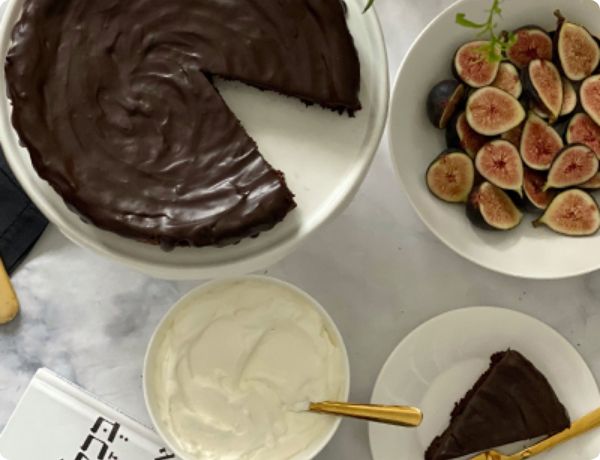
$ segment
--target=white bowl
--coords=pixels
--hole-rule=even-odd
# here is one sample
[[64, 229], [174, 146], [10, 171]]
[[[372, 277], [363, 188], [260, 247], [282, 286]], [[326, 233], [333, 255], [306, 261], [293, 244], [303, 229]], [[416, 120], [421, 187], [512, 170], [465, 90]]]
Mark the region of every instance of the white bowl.
[[[583, 238], [571, 238], [555, 234], [547, 229], [534, 229], [531, 224], [532, 217], [526, 217], [518, 228], [509, 232], [490, 232], [473, 227], [465, 215], [464, 206], [452, 205], [437, 200], [427, 189], [424, 178], [427, 166], [446, 146], [443, 131], [434, 129], [426, 117], [425, 102], [429, 91], [436, 82], [451, 77], [451, 61], [454, 52], [459, 45], [474, 38], [476, 33], [455, 24], [455, 15], [461, 11], [474, 20], [482, 19], [490, 5], [490, 0], [459, 0], [430, 23], [413, 44], [398, 73], [393, 92], [390, 113], [389, 140], [392, 157], [409, 199], [422, 220], [437, 237], [460, 255], [480, 265], [495, 271], [524, 278], [553, 279], [579, 275], [600, 268], [600, 235]], [[551, 31], [555, 28], [554, 10], [560, 9], [566, 17], [587, 27], [596, 35], [600, 35], [600, 8], [591, 0], [504, 0], [502, 4], [503, 16], [498, 22], [500, 28], [511, 30], [522, 25], [537, 24]]]
[[[248, 276], [237, 278], [231, 278], [208, 282], [194, 289], [176, 303], [165, 315], [154, 332], [147, 349], [143, 369], [143, 387], [146, 406], [154, 427], [158, 433], [176, 455], [183, 460], [193, 460], [195, 459], [179, 449], [178, 444], [162, 421], [159, 415], [158, 401], [154, 396], [160, 391], [153, 383], [152, 377], [157, 371], [157, 355], [172, 321], [179, 312], [186, 308], [194, 308], [190, 306], [207, 292], [206, 291], [218, 285], [225, 285], [238, 282], [242, 280], [257, 280], [290, 290], [301, 295], [314, 309], [323, 319], [327, 331], [341, 351], [342, 369], [342, 386], [339, 397], [343, 402], [348, 399], [350, 387], [350, 371], [347, 350], [339, 330], [325, 309], [312, 297], [297, 287], [285, 282], [267, 276]], [[331, 423], [329, 428], [321, 433], [320, 437], [316, 438], [302, 451], [293, 457], [294, 460], [309, 460], [316, 456], [329, 442], [337, 430], [341, 421], [339, 417], [331, 417]]]
[[[268, 92], [262, 92], [240, 84], [220, 82], [219, 88], [230, 106], [259, 146], [260, 150], [272, 165], [284, 172], [291, 189], [296, 195], [298, 206], [280, 225], [254, 239], [246, 239], [236, 245], [223, 248], [179, 248], [169, 253], [162, 252], [160, 248], [130, 240], [83, 223], [76, 214], [68, 210], [63, 201], [46, 182], [40, 179], [32, 167], [28, 153], [19, 145], [18, 138], [10, 122], [11, 107], [6, 95], [5, 78], [0, 79], [0, 139], [8, 162], [25, 191], [46, 217], [74, 242], [153, 276], [174, 279], [195, 279], [247, 273], [271, 265], [290, 253], [322, 223], [345, 208], [361, 184], [380, 141], [386, 119], [389, 94], [387, 59], [381, 30], [374, 9], [363, 15], [364, 0], [347, 0], [349, 25], [361, 60], [361, 86], [360, 99], [364, 107], [352, 118], [316, 107], [307, 107], [300, 101]], [[0, 26], [0, 61], [4, 61], [10, 41], [10, 33], [20, 13], [24, 0], [8, 0], [8, 5]]]

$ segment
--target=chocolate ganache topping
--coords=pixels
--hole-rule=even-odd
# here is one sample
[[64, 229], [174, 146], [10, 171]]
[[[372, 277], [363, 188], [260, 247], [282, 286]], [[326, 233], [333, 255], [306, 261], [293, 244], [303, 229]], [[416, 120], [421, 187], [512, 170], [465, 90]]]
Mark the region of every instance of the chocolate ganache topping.
[[212, 76], [236, 80], [351, 114], [360, 108], [358, 97], [361, 70], [340, 0], [25, 0], [22, 14], [14, 29], [5, 67], [9, 95], [13, 104], [13, 123], [37, 170], [76, 212], [96, 226], [135, 239], [170, 247], [177, 245], [222, 245], [237, 242], [243, 237], [254, 236], [281, 221], [296, 205], [281, 173], [270, 166], [212, 84]]

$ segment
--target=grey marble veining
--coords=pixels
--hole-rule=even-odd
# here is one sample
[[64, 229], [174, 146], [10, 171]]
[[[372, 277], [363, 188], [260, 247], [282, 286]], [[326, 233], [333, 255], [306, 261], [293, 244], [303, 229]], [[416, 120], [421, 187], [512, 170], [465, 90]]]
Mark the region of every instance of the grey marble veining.
[[[422, 225], [406, 199], [392, 169], [385, 139], [369, 174], [357, 197], [344, 213], [320, 230], [294, 254], [268, 270], [268, 274], [293, 282], [311, 293], [328, 309], [339, 326], [348, 346], [352, 372], [352, 400], [368, 400], [379, 369], [390, 352], [406, 334], [427, 319], [454, 308], [472, 305], [494, 305], [512, 308], [541, 319], [562, 333], [580, 352], [599, 378], [600, 370], [600, 272], [569, 280], [548, 282], [520, 280], [493, 273], [464, 260], [445, 247]], [[20, 318], [9, 326], [0, 328], [0, 428], [5, 424], [22, 391], [38, 367], [46, 366], [68, 377], [106, 401], [148, 424], [141, 388], [142, 360], [149, 337], [164, 311], [195, 284], [154, 280], [101, 258], [68, 242], [56, 229], [51, 227], [13, 279], [23, 306]], [[394, 76], [407, 47], [423, 28], [450, 0], [376, 0], [387, 42], [391, 74]], [[330, 460], [369, 459], [366, 423], [344, 421], [337, 435], [319, 458]]]

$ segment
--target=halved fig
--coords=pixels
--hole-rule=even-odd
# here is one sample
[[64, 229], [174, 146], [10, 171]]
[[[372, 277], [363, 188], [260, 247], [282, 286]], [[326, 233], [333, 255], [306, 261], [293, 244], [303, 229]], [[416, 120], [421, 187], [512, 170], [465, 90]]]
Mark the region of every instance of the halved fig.
[[499, 62], [491, 62], [488, 57], [488, 53], [484, 48], [490, 45], [488, 41], [473, 41], [463, 44], [457, 51], [454, 58], [454, 70], [456, 74], [463, 82], [472, 87], [478, 88], [490, 85], [496, 78], [499, 68]]
[[586, 113], [593, 119], [596, 124], [600, 124], [600, 75], [595, 75], [586, 79], [581, 86], [580, 91], [580, 97], [582, 106]]
[[481, 148], [476, 155], [475, 164], [476, 170], [487, 180], [494, 185], [503, 189], [517, 192], [521, 197], [523, 182], [523, 164], [519, 152], [515, 146], [508, 141], [499, 139], [488, 143]]
[[544, 224], [555, 232], [570, 236], [587, 236], [596, 233], [600, 227], [600, 211], [596, 202], [590, 194], [584, 191], [577, 189], [570, 189], [558, 194], [552, 201], [542, 216], [532, 223], [536, 228]]
[[597, 174], [599, 166], [599, 161], [595, 153], [587, 146], [579, 144], [569, 146], [562, 150], [556, 158], [551, 167], [549, 172], [545, 189], [552, 188], [566, 188], [582, 184], [593, 178]]
[[517, 99], [505, 92], [495, 87], [487, 87], [476, 90], [472, 93], [467, 101], [466, 114], [467, 120], [470, 126], [478, 133], [487, 136], [492, 136], [499, 135], [519, 125], [525, 118], [525, 111]]
[[593, 150], [600, 160], [600, 126], [593, 121], [586, 113], [578, 113], [571, 118], [566, 131], [566, 139], [568, 144], [584, 144]]
[[427, 101], [427, 114], [432, 124], [438, 128], [445, 129], [448, 123], [462, 102], [465, 95], [466, 89], [465, 85], [455, 80], [444, 80], [435, 85], [429, 93]]
[[563, 90], [563, 102], [560, 114], [561, 118], [562, 117], [569, 115], [574, 112], [577, 106], [578, 100], [577, 93], [573, 85], [569, 80], [562, 76]]
[[516, 67], [512, 64], [508, 62], [504, 62], [500, 64], [497, 75], [491, 86], [493, 86], [505, 91], [517, 99], [522, 95], [523, 88], [519, 73]]
[[561, 112], [563, 101], [563, 90], [562, 79], [558, 69], [551, 61], [537, 59], [530, 62], [525, 74], [526, 87], [532, 99], [539, 103], [546, 113], [548, 113], [552, 122], [557, 120]]
[[473, 161], [468, 155], [463, 152], [457, 151], [447, 151], [439, 155], [430, 165], [427, 170], [426, 177], [426, 182], [429, 189], [435, 196], [444, 201], [453, 203], [466, 202], [473, 187], [475, 175]]
[[446, 140], [449, 147], [459, 149], [465, 151], [472, 158], [474, 158], [476, 154], [489, 140], [488, 138], [474, 131], [467, 122], [465, 112], [462, 112], [455, 117], [448, 125], [446, 132]]
[[524, 126], [521, 138], [520, 149], [521, 156], [525, 164], [531, 168], [537, 170], [548, 170], [556, 157], [564, 146], [563, 140], [556, 130], [537, 115], [530, 113]]
[[515, 30], [516, 41], [507, 52], [508, 59], [516, 66], [520, 69], [526, 68], [531, 61], [535, 59], [552, 60], [553, 56], [553, 43], [551, 37], [542, 28], [535, 26], [528, 26]]
[[466, 209], [467, 215], [470, 221], [477, 226], [485, 229], [504, 230], [509, 230], [519, 225], [523, 218], [523, 214], [513, 202], [507, 193], [489, 182], [485, 181], [475, 187], [469, 197]]
[[564, 73], [569, 80], [576, 81], [580, 81], [592, 75], [597, 68], [600, 62], [600, 48], [597, 42], [594, 38], [583, 26], [569, 22], [557, 11], [554, 13], [558, 19], [558, 27], [555, 37], [558, 60]]
[[523, 130], [524, 125], [522, 122], [521, 124], [504, 133], [502, 133], [501, 138], [509, 142], [510, 142], [518, 148], [520, 148], [521, 138]]
[[544, 210], [545, 210], [556, 194], [556, 191], [552, 190], [543, 190], [546, 183], [546, 174], [529, 168], [525, 168], [523, 187], [524, 194], [528, 201], [534, 208]]
[[600, 189], [600, 172], [599, 172], [591, 179], [584, 183], [579, 186], [584, 189], [596, 190]]

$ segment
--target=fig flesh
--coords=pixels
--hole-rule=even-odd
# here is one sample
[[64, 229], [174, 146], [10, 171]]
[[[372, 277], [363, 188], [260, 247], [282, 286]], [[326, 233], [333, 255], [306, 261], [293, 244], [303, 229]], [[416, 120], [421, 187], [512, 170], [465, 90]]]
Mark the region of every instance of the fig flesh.
[[586, 79], [581, 86], [580, 91], [580, 97], [582, 106], [586, 113], [593, 119], [596, 124], [600, 124], [600, 75], [595, 75]]
[[546, 175], [542, 172], [526, 168], [524, 173], [523, 192], [529, 203], [536, 209], [545, 210], [557, 193], [553, 190], [543, 190], [546, 183]]
[[448, 151], [441, 154], [432, 162], [428, 168], [426, 175], [426, 182], [429, 189], [436, 197], [446, 202], [455, 203], [466, 202], [473, 187], [475, 175], [473, 161], [467, 154], [457, 151]]
[[500, 64], [496, 78], [491, 85], [496, 87], [510, 94], [514, 97], [519, 99], [523, 91], [523, 86], [521, 81], [519, 72], [515, 66], [507, 61]]
[[488, 53], [484, 48], [490, 45], [488, 41], [474, 41], [463, 44], [457, 51], [454, 58], [454, 70], [457, 76], [466, 84], [474, 88], [478, 88], [490, 85], [495, 79], [498, 73], [499, 67], [499, 62], [491, 62], [488, 58]]
[[468, 217], [474, 225], [485, 229], [502, 230], [509, 230], [519, 225], [523, 217], [522, 213], [513, 202], [507, 193], [489, 182], [485, 181], [475, 187], [469, 198], [466, 209]]
[[578, 100], [577, 93], [573, 85], [569, 80], [562, 76], [563, 88], [563, 102], [560, 114], [561, 117], [567, 116], [574, 112], [577, 106]]
[[531, 112], [524, 126], [521, 138], [520, 149], [521, 156], [525, 164], [531, 168], [537, 170], [548, 170], [557, 156], [564, 146], [563, 140], [556, 130], [542, 119]]
[[427, 99], [427, 114], [429, 119], [433, 125], [440, 129], [445, 129], [448, 123], [462, 102], [466, 92], [465, 85], [455, 80], [444, 80], [435, 85], [430, 92]]
[[525, 119], [525, 111], [517, 99], [505, 92], [495, 87], [485, 87], [475, 91], [468, 97], [466, 112], [467, 121], [472, 128], [481, 135], [488, 136], [494, 136], [499, 135], [519, 125]]
[[550, 168], [545, 189], [552, 188], [565, 188], [582, 184], [593, 178], [597, 174], [599, 166], [599, 161], [595, 153], [589, 147], [579, 144], [567, 146], [557, 157]]
[[522, 195], [523, 177], [524, 173], [523, 168], [523, 164], [519, 152], [515, 146], [509, 142], [499, 139], [488, 143], [481, 148], [476, 155], [475, 164], [476, 170], [489, 182], [498, 187], [503, 189], [517, 192], [520, 196]]
[[568, 21], [557, 11], [558, 23], [557, 33], [555, 37], [559, 63], [566, 77], [573, 81], [580, 81], [592, 75], [597, 68], [600, 62], [600, 48], [597, 42], [591, 34], [583, 27]]
[[577, 189], [570, 189], [558, 194], [552, 201], [542, 216], [532, 223], [536, 227], [543, 225], [547, 226], [554, 231], [558, 233], [570, 236], [587, 236], [596, 233], [600, 227], [600, 211], [596, 202], [590, 194], [584, 191]]
[[591, 179], [584, 183], [580, 185], [581, 188], [586, 189], [592, 190], [596, 190], [600, 189], [600, 172], [599, 172]]
[[586, 113], [577, 113], [569, 122], [566, 132], [566, 139], [568, 144], [584, 144], [593, 150], [600, 160], [600, 126], [593, 121]]
[[464, 151], [473, 159], [480, 148], [488, 142], [488, 138], [479, 134], [472, 129], [467, 122], [465, 113], [461, 111], [449, 124], [446, 131], [446, 140], [449, 147], [459, 149]]
[[507, 57], [518, 69], [525, 69], [532, 60], [537, 59], [552, 60], [553, 56], [553, 43], [551, 37], [542, 28], [535, 26], [526, 26], [515, 31], [516, 42], [507, 52]]
[[525, 75], [526, 86], [529, 94], [549, 116], [552, 123], [557, 120], [561, 113], [563, 102], [563, 89], [562, 78], [556, 66], [550, 61], [536, 59], [530, 62]]

